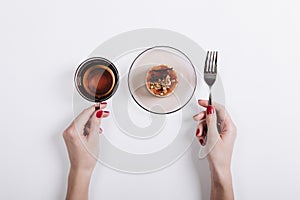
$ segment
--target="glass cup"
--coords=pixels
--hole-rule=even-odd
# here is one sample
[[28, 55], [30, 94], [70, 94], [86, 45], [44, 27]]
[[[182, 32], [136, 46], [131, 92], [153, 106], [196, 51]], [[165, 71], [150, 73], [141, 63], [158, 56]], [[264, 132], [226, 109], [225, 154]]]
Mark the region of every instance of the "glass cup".
[[119, 74], [117, 69], [113, 63], [106, 59], [101, 57], [93, 57], [89, 58], [81, 63], [76, 70], [74, 78], [75, 86], [79, 94], [85, 99], [91, 102], [94, 102], [98, 104], [108, 99], [113, 96], [116, 91], [118, 87], [119, 81]]

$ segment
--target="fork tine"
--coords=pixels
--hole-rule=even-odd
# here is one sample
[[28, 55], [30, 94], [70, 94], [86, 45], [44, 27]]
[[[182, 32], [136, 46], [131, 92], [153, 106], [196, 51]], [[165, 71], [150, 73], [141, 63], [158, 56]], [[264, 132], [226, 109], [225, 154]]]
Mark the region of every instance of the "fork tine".
[[205, 61], [204, 72], [208, 72], [208, 63], [209, 51], [207, 51], [206, 60]]
[[215, 66], [214, 73], [217, 73], [217, 61], [218, 55], [218, 51], [216, 51], [215, 65], [213, 66]]
[[211, 69], [211, 73], [214, 73], [215, 67], [214, 63], [215, 65], [215, 51], [213, 51], [212, 54], [212, 58]]
[[211, 50], [209, 57], [209, 63], [208, 72], [212, 72], [212, 69], [213, 65], [212, 67], [213, 60], [212, 55], [213, 57], [213, 53]]

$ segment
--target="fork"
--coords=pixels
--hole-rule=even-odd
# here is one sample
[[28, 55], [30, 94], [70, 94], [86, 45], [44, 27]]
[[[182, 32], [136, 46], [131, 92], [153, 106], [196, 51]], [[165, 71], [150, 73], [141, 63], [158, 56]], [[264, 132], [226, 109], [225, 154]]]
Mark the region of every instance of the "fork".
[[211, 88], [215, 82], [217, 74], [217, 62], [218, 52], [216, 51], [207, 51], [207, 52], [204, 69], [204, 79], [206, 83], [209, 87], [209, 105], [212, 105], [212, 101]]

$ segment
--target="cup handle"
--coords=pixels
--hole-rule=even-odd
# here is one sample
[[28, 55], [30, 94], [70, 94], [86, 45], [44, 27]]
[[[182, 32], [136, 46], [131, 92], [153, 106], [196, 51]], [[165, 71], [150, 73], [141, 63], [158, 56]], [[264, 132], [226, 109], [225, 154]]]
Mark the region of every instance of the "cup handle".
[[95, 104], [95, 111], [99, 110], [100, 108], [100, 104], [102, 103], [98, 102]]

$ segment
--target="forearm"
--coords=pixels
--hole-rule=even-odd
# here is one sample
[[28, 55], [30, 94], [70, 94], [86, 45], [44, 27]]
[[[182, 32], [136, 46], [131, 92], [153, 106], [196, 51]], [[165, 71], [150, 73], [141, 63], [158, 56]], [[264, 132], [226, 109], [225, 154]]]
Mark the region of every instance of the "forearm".
[[88, 200], [88, 193], [90, 180], [92, 172], [88, 171], [84, 171], [76, 170], [71, 168], [69, 173], [68, 182], [68, 187], [67, 191], [66, 200]]
[[234, 198], [232, 182], [232, 178], [230, 170], [225, 170], [211, 169], [211, 200], [233, 200]]

